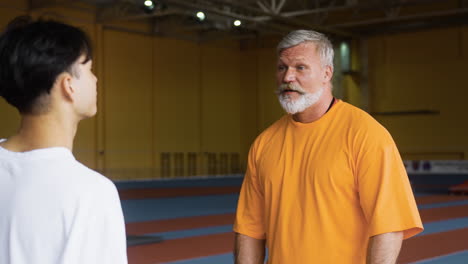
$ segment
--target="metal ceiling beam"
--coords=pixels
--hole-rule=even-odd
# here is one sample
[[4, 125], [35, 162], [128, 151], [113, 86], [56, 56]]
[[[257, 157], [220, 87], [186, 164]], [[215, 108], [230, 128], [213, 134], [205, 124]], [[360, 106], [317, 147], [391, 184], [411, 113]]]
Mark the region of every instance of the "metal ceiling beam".
[[88, 12], [95, 12], [95, 7], [89, 4], [85, 3], [81, 1], [63, 0], [29, 0], [29, 10], [34, 10], [47, 8], [62, 7]]
[[[297, 14], [303, 14], [301, 13], [307, 14], [307, 12], [310, 12], [310, 10], [299, 10], [301, 11], [297, 11], [285, 12], [281, 13], [280, 15], [284, 17], [292, 17], [296, 15]], [[335, 6], [336, 0], [332, 0], [334, 1], [330, 1], [329, 6], [325, 8], [317, 8], [313, 10], [326, 10], [327, 8], [331, 8]], [[258, 17], [256, 18], [260, 21], [264, 21], [271, 20], [271, 17], [267, 16], [261, 16], [263, 17]], [[325, 14], [325, 16], [329, 13], [327, 12], [318, 12], [317, 15], [319, 15], [323, 13]], [[315, 5], [318, 6], [318, 2], [316, 0]], [[343, 6], [344, 9], [348, 9], [348, 7]], [[290, 15], [293, 14], [295, 15]], [[306, 13], [304, 13], [305, 11]]]
[[[187, 4], [184, 0], [184, 5], [179, 4], [183, 2], [170, 4], [167, 10], [163, 11], [158, 11], [151, 13], [145, 13], [141, 7], [128, 2], [122, 2], [105, 6], [100, 9], [97, 16], [98, 22], [106, 24], [115, 21], [126, 21], [130, 20], [158, 18], [171, 15], [180, 15], [188, 17], [195, 15], [190, 9], [199, 9], [199, 5], [195, 6], [190, 4], [187, 9]], [[199, 32], [209, 30], [218, 30], [225, 31], [231, 28], [227, 18], [238, 18], [247, 21], [252, 19], [246, 16], [241, 16], [229, 11], [225, 11], [223, 12], [212, 12], [207, 21], [201, 25], [179, 25], [179, 27], [187, 29], [190, 31]], [[281, 34], [285, 34], [293, 29], [278, 25], [268, 25], [270, 29], [261, 28], [259, 23], [252, 21], [254, 23], [248, 23], [243, 26], [247, 29], [253, 29]], [[163, 30], [167, 27], [166, 23], [161, 24], [159, 21], [154, 21], [155, 25], [164, 26], [161, 32], [155, 32], [158, 36], [165, 35], [163, 36], [175, 35], [168, 30]], [[223, 24], [221, 30], [217, 25]], [[179, 23], [182, 20], [178, 19]]]
[[[207, 6], [201, 7], [200, 5], [190, 2], [183, 0], [172, 0], [168, 1], [168, 4], [176, 4], [182, 7], [183, 7], [200, 10], [201, 9], [207, 12], [209, 12], [234, 19], [239, 19], [255, 23], [259, 22], [255, 20], [256, 19], [249, 16], [247, 16], [235, 13], [228, 11], [220, 10], [211, 6]], [[293, 28], [288, 26], [273, 24], [269, 24], [268, 26], [275, 29], [275, 30], [283, 32], [288, 32], [292, 30]]]
[[[439, 3], [444, 2], [444, 0], [403, 0], [383, 2], [378, 3], [374, 1], [369, 2], [345, 1], [347, 4], [339, 6], [332, 6], [308, 10], [296, 11], [279, 14], [276, 11], [281, 9], [288, 0], [263, 0], [264, 8], [260, 9], [254, 5], [259, 1], [248, 2], [231, 0], [205, 0], [201, 3], [196, 1], [176, 0], [166, 0], [169, 5], [168, 10], [164, 11], [158, 11], [148, 14], [144, 13], [142, 9], [135, 5], [133, 10], [121, 10], [112, 14], [110, 7], [102, 10], [107, 10], [108, 14], [104, 15], [105, 12], [99, 12], [97, 17], [99, 21], [107, 22], [111, 20], [130, 20], [143, 19], [173, 15], [191, 15], [189, 9], [196, 10], [201, 9], [213, 14], [227, 18], [240, 19], [249, 22], [248, 27], [263, 30], [267, 28], [279, 33], [285, 33], [299, 27], [309, 28], [341, 36], [351, 36], [350, 30], [354, 27], [360, 27], [371, 26], [376, 24], [397, 22], [409, 20], [415, 20], [433, 17], [440, 17], [464, 14], [468, 13], [463, 7], [468, 2], [465, 0], [458, 0], [460, 9], [457, 9], [406, 16], [400, 16], [395, 12], [390, 12], [393, 16], [384, 17], [353, 22], [330, 25], [324, 26], [311, 23], [308, 21], [291, 18], [297, 16], [315, 14], [326, 14], [331, 12], [347, 10], [381, 10], [386, 9], [390, 10], [397, 9], [404, 6], [410, 6]], [[70, 0], [31, 0], [31, 6], [38, 8], [56, 6], [70, 5], [74, 1]], [[222, 21], [222, 18], [215, 18], [216, 21]]]
[[103, 17], [98, 17], [98, 22], [103, 23], [117, 21], [127, 21], [143, 19], [147, 19], [157, 17], [162, 17], [171, 15], [184, 14], [184, 13], [180, 11], [170, 10], [165, 10], [167, 11], [156, 12], [148, 14], [147, 13], [129, 14], [123, 16]]
[[279, 14], [283, 7], [286, 2], [286, 0], [281, 0], [280, 2], [274, 11], [275, 11], [276, 14]]
[[468, 8], [461, 9], [456, 9], [447, 11], [443, 11], [433, 12], [421, 14], [404, 16], [373, 19], [347, 23], [337, 24], [331, 25], [331, 27], [342, 28], [348, 28], [362, 26], [377, 24], [389, 22], [398, 22], [414, 20], [419, 20], [423, 19], [440, 17], [457, 15], [461, 15], [468, 14]]
[[257, 1], [258, 6], [265, 12], [269, 12], [270, 11], [266, 5], [261, 1], [259, 1], [261, 0]]
[[[235, 3], [235, 4], [227, 0], [211, 0], [211, 2], [222, 3], [220, 4], [230, 5], [242, 8], [246, 11], [252, 12], [256, 16], [264, 16], [271, 17], [271, 19], [287, 24], [291, 26], [295, 29], [297, 29], [297, 27], [313, 29], [323, 32], [348, 37], [352, 36], [352, 34], [343, 30], [329, 28], [329, 27], [309, 23], [305, 21], [297, 19], [285, 17], [279, 14], [269, 13], [259, 9], [250, 6], [246, 6], [243, 4]], [[195, 8], [209, 10], [212, 12], [220, 12], [215, 8], [206, 6], [204, 7], [184, 1], [180, 0], [168, 0], [168, 3], [177, 3], [183, 5], [190, 5]], [[254, 17], [250, 17], [244, 16], [244, 20], [255, 22], [264, 22]], [[240, 18], [240, 15], [236, 16]]]
[[323, 13], [335, 12], [340, 11], [352, 9], [365, 10], [372, 10], [386, 8], [402, 7], [403, 6], [420, 5], [429, 4], [439, 2], [445, 2], [445, 0], [400, 0], [400, 1], [389, 3], [391, 4], [377, 3], [365, 3], [344, 5], [331, 7], [318, 8], [306, 10], [302, 10], [287, 12], [281, 14], [286, 17], [291, 17]]
[[168, 8], [167, 10], [161, 11], [155, 11], [151, 13], [145, 13], [142, 9], [135, 5], [130, 3], [118, 3], [104, 6], [99, 9], [97, 15], [97, 21], [101, 23], [116, 21], [125, 21], [142, 19], [146, 19], [156, 17], [161, 17], [170, 15], [181, 14], [186, 14], [187, 11], [173, 7]]
[[[266, 7], [267, 11], [262, 10], [264, 9], [259, 9], [252, 5], [249, 5], [241, 1], [223, 0], [210, 0], [210, 2], [214, 2], [216, 3], [234, 7], [239, 8], [254, 14], [264, 14], [272, 11], [267, 7], [267, 6], [263, 0], [259, 0], [254, 3], [260, 2]], [[172, 0], [167, 0], [170, 1]]]

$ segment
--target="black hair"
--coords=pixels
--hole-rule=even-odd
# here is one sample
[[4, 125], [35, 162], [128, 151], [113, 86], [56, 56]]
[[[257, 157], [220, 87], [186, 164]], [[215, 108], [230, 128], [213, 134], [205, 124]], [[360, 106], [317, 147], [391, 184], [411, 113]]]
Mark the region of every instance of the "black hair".
[[92, 50], [91, 43], [87, 35], [81, 29], [55, 21], [43, 20], [34, 21], [29, 17], [24, 16], [13, 19], [0, 37], [0, 95], [10, 104], [17, 108], [20, 113], [33, 113], [36, 100], [42, 95], [49, 94], [58, 76], [65, 71], [74, 75], [72, 67], [81, 56], [85, 57], [84, 63], [92, 59]]

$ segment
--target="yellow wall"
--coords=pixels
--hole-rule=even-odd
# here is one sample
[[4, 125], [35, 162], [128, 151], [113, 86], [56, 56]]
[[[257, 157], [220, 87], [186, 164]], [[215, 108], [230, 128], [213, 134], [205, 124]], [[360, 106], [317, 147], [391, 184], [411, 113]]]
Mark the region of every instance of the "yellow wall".
[[[253, 141], [260, 131], [258, 111], [259, 99], [258, 83], [259, 79], [258, 73], [259, 56], [257, 51], [251, 49], [242, 51], [240, 55], [240, 76], [241, 80], [240, 91], [240, 148], [240, 160], [246, 161], [248, 152]], [[242, 166], [242, 170], [245, 170], [245, 162]]]
[[[174, 171], [175, 161], [174, 153], [183, 153], [185, 170], [181, 174], [186, 176], [194, 174], [200, 175], [226, 173], [232, 172], [231, 163], [239, 162], [239, 156], [242, 148], [241, 139], [241, 54], [238, 41], [225, 41], [217, 43], [201, 44], [185, 41], [161, 38], [133, 32], [144, 32], [147, 28], [146, 24], [124, 23], [115, 23], [103, 26], [95, 23], [94, 14], [85, 8], [79, 9], [54, 6], [27, 11], [27, 3], [23, 6], [4, 7], [0, 5], [1, 22], [3, 26], [15, 16], [28, 13], [36, 17], [45, 17], [60, 20], [82, 28], [89, 34], [94, 44], [94, 69], [98, 79], [98, 116], [81, 122], [75, 140], [74, 153], [78, 159], [92, 168], [100, 170], [113, 179], [144, 178], [179, 175]], [[14, 109], [2, 100], [0, 105], [2, 125], [0, 132], [0, 137], [8, 137], [18, 128], [19, 116]], [[171, 155], [171, 173], [161, 176], [161, 160], [163, 152]], [[196, 155], [196, 170], [189, 173], [187, 166], [189, 153]], [[254, 137], [256, 130], [248, 135], [250, 139]], [[224, 163], [224, 171], [218, 169]], [[237, 161], [230, 158], [237, 157]], [[208, 168], [214, 164], [215, 168]]]
[[117, 179], [127, 178], [130, 172], [135, 178], [152, 177], [153, 149], [152, 143], [153, 125], [153, 47], [152, 37], [108, 30], [104, 30], [103, 45], [104, 71], [103, 75], [104, 83], [102, 87], [104, 110], [104, 159], [105, 173], [111, 177]]
[[[234, 40], [200, 43], [150, 36], [148, 23], [115, 23], [111, 25], [95, 24], [93, 9], [50, 8], [31, 11], [34, 16], [47, 15], [81, 27], [89, 33], [95, 45], [94, 68], [98, 79], [98, 116], [81, 123], [76, 137], [74, 153], [80, 161], [114, 179], [150, 178], [230, 173], [244, 169], [247, 153], [254, 138], [283, 114], [274, 92], [276, 86], [275, 75], [276, 59], [275, 46], [277, 39], [256, 40], [246, 45]], [[368, 38], [368, 67], [369, 111], [375, 112], [429, 109], [440, 111], [440, 115], [376, 116], [379, 121], [390, 130], [405, 158], [466, 158], [468, 150], [468, 125], [465, 120], [464, 99], [468, 92], [465, 74], [468, 64], [468, 27], [433, 30]], [[367, 80], [358, 75], [341, 75], [337, 65], [335, 71], [336, 78], [335, 89], [339, 89], [345, 100], [358, 106], [362, 105], [362, 82]], [[0, 137], [11, 135], [17, 127], [20, 116], [0, 99]], [[0, 25], [4, 25], [14, 16], [27, 13], [27, 1], [12, 4], [0, 0]], [[359, 43], [353, 42], [353, 70], [360, 71]], [[193, 164], [189, 160], [188, 155], [194, 156]], [[189, 172], [190, 163], [196, 167]]]
[[7, 0], [0, 0], [0, 28], [2, 28], [13, 18], [20, 15], [24, 15], [28, 13], [28, 8], [29, 8], [27, 0], [19, 0], [15, 1]]
[[[363, 82], [366, 81], [363, 75], [363, 71], [361, 63], [361, 49], [359, 41], [354, 40], [349, 43], [350, 46], [351, 72], [347, 74], [343, 74], [340, 70], [337, 63], [336, 69], [334, 74], [336, 78], [341, 76], [341, 87], [335, 87], [335, 90], [341, 88], [343, 95], [343, 99], [349, 103], [361, 108], [364, 106], [363, 101], [366, 98], [363, 98], [364, 88]], [[337, 49], [334, 51], [339, 58], [339, 50]]]
[[239, 49], [228, 49], [204, 46], [202, 48], [202, 59], [201, 63], [202, 71], [202, 103], [201, 107], [202, 111], [202, 118], [201, 122], [202, 128], [202, 140], [201, 145], [202, 151], [215, 152], [227, 151], [230, 152], [239, 152], [240, 139], [239, 135], [240, 117], [240, 54]]
[[279, 104], [276, 94], [274, 93], [276, 88], [276, 79], [275, 75], [277, 62], [276, 57], [276, 52], [274, 48], [262, 48], [257, 51], [259, 56], [257, 69], [258, 77], [258, 94], [259, 92], [258, 101], [259, 99], [258, 106], [259, 126], [261, 131], [275, 122], [278, 118], [285, 113]]
[[[188, 171], [188, 153], [195, 153], [197, 168], [195, 174], [219, 174], [219, 170], [213, 172], [208, 170], [208, 154], [216, 154], [215, 162], [220, 166], [220, 154], [225, 152], [229, 155], [240, 152], [240, 52], [238, 46], [217, 47], [178, 40], [150, 37], [139, 34], [120, 32], [113, 30], [105, 30], [103, 42], [104, 62], [104, 127], [105, 133], [104, 172], [112, 178], [120, 179], [176, 176], [180, 174], [187, 176], [191, 175]], [[161, 167], [164, 152], [170, 154], [171, 173], [164, 174]], [[183, 171], [175, 172], [176, 152], [183, 155]]]
[[459, 28], [458, 27], [376, 37], [369, 39], [369, 82], [371, 101], [371, 110], [375, 112], [418, 110], [424, 109], [441, 111], [439, 115], [407, 115], [377, 116], [378, 120], [383, 123], [393, 135], [404, 157], [410, 159], [417, 159], [432, 158], [436, 159], [467, 158], [468, 146], [468, 124], [465, 120], [467, 112], [465, 102], [468, 95], [468, 83], [465, 78], [468, 67], [468, 56], [467, 27]]
[[[5, 100], [0, 99], [0, 120], [1, 124], [0, 131], [0, 138], [4, 138], [7, 137], [16, 131], [19, 124], [19, 116], [18, 112], [14, 108], [7, 104]], [[0, 29], [2, 32], [4, 28], [10, 20], [17, 16], [23, 15], [27, 13], [27, 1], [16, 1], [0, 0]]]
[[154, 82], [155, 122], [155, 148], [160, 152], [198, 152], [201, 148], [201, 88], [202, 70], [200, 66], [201, 58], [201, 51], [199, 45], [195, 43], [161, 38], [155, 38], [154, 67]]

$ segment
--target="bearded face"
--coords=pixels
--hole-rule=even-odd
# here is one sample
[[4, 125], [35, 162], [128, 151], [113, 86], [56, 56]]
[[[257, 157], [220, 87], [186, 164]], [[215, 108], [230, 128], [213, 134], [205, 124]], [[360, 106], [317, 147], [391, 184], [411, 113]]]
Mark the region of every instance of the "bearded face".
[[315, 43], [309, 42], [305, 42], [298, 45], [282, 50], [278, 58], [277, 71], [276, 75], [277, 79], [278, 88], [276, 92], [278, 96], [281, 105], [287, 113], [294, 114], [301, 113], [310, 107], [316, 104], [322, 99], [322, 95], [329, 85], [333, 71], [331, 66], [325, 66], [322, 62], [321, 58], [317, 52], [317, 47]]
[[286, 112], [290, 114], [294, 114], [302, 112], [306, 109], [318, 102], [320, 98], [323, 93], [324, 87], [313, 93], [309, 93], [304, 90], [299, 84], [295, 83], [286, 83], [280, 85], [275, 93], [278, 95], [279, 101], [281, 105]]

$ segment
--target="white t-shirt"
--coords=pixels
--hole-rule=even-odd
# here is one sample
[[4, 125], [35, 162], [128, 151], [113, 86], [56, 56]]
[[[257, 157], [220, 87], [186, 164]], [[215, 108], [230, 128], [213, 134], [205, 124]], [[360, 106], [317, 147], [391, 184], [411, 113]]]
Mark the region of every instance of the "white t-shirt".
[[12, 152], [0, 147], [0, 263], [5, 264], [127, 264], [125, 228], [123, 216], [119, 197], [114, 184], [103, 176], [79, 163], [68, 149], [59, 147], [35, 150], [26, 152]]

